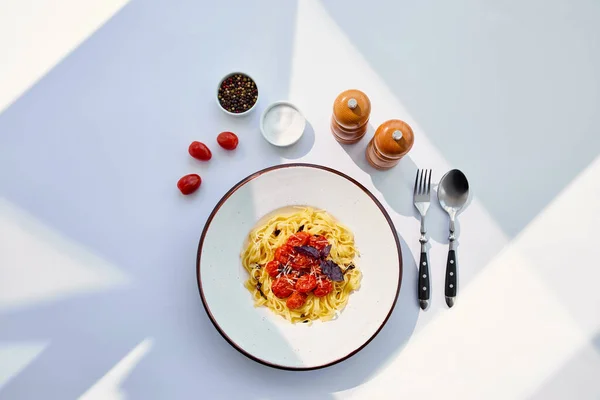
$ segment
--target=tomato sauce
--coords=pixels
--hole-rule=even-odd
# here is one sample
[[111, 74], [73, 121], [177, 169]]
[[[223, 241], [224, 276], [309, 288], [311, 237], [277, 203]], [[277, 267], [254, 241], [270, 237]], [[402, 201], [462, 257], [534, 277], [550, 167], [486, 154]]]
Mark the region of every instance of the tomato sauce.
[[269, 261], [265, 267], [269, 275], [274, 279], [271, 286], [273, 294], [280, 299], [286, 299], [287, 308], [294, 309], [302, 308], [311, 293], [317, 297], [324, 297], [333, 290], [333, 284], [329, 277], [322, 272], [320, 265], [327, 258], [331, 247], [326, 237], [319, 235], [312, 235], [304, 231], [300, 231], [290, 236], [285, 243], [276, 249], [273, 260]]

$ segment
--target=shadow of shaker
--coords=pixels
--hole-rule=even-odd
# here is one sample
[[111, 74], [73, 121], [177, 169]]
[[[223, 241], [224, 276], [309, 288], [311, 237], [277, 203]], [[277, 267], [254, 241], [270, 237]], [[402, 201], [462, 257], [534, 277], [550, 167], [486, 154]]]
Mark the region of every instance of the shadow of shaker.
[[[370, 123], [364, 139], [355, 144], [347, 145], [341, 144], [341, 146], [355, 163], [360, 168], [371, 176], [372, 183], [384, 198], [388, 206], [401, 215], [415, 218], [419, 222], [420, 216], [413, 203], [413, 194], [416, 174], [418, 167], [409, 154], [404, 156], [395, 167], [388, 170], [379, 170], [375, 168], [367, 161], [365, 152], [368, 144], [375, 132], [375, 128]], [[427, 230], [430, 237], [438, 243], [448, 243], [447, 224], [433, 223], [433, 221], [442, 221], [448, 218], [441, 208], [437, 199], [437, 182], [432, 182], [431, 199], [431, 205], [427, 214]]]

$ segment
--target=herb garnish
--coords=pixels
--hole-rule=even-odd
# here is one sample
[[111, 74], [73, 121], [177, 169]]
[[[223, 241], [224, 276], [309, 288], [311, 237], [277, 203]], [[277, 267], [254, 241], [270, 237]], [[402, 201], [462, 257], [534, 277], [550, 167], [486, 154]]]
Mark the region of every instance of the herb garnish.
[[257, 282], [256, 287], [259, 292], [263, 298], [267, 299], [267, 298], [264, 293], [263, 293], [261, 289], [262, 285], [260, 282]]
[[321, 258], [324, 259], [328, 257], [330, 253], [332, 245], [327, 245], [321, 250], [320, 255]]
[[356, 268], [354, 264], [349, 264], [351, 265], [348, 265], [346, 269], [345, 269], [343, 273], [345, 274], [347, 272], [351, 270]]
[[314, 247], [305, 245], [306, 246], [298, 246], [294, 247], [294, 250], [303, 255], [305, 255], [311, 257], [315, 259], [319, 259], [321, 255], [321, 253], [315, 248]]
[[344, 281], [343, 273], [340, 267], [334, 262], [330, 260], [324, 260], [320, 262], [321, 271], [333, 281]]

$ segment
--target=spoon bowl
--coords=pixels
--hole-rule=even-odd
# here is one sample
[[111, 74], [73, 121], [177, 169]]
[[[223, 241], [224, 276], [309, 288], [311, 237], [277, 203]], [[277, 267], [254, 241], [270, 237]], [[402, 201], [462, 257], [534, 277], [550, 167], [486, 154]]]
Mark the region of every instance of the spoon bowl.
[[465, 175], [459, 170], [453, 169], [443, 176], [438, 186], [438, 199], [442, 208], [449, 214], [453, 213], [455, 215], [462, 209], [467, 202], [469, 194], [469, 184]]

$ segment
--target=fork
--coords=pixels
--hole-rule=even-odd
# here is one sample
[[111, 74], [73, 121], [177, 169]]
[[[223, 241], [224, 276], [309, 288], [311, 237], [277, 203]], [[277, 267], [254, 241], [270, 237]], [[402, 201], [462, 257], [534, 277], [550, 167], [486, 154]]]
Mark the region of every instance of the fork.
[[426, 236], [425, 219], [430, 203], [431, 173], [432, 169], [421, 169], [417, 171], [414, 189], [414, 204], [420, 214], [421, 218], [420, 231], [421, 235], [419, 241], [421, 244], [421, 251], [419, 264], [418, 293], [419, 302], [421, 309], [425, 310], [429, 307], [430, 291], [429, 265], [426, 245], [428, 241]]

